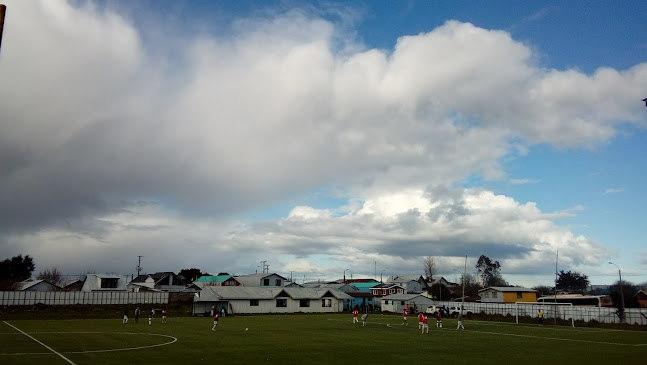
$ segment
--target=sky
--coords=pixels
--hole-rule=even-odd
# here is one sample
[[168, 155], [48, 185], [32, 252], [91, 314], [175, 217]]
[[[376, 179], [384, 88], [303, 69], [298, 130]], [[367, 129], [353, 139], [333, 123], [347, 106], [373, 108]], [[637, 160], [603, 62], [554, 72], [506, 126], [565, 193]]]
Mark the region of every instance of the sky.
[[139, 255], [144, 273], [195, 268], [211, 273], [249, 274], [262, 271], [263, 260], [272, 272], [301, 281], [388, 277], [392, 275], [423, 275], [423, 257], [433, 256], [439, 275], [457, 282], [462, 271], [472, 273], [481, 254], [501, 263], [501, 274], [510, 284], [528, 287], [554, 284], [556, 269], [586, 274], [593, 285], [614, 284], [619, 277], [635, 284], [647, 282], [644, 209], [647, 204], [647, 106], [647, 2], [564, 1], [164, 1], [2, 0], [7, 10], [0, 54], [0, 260], [21, 254], [33, 256], [37, 273], [54, 267], [68, 276], [89, 273], [135, 274]]

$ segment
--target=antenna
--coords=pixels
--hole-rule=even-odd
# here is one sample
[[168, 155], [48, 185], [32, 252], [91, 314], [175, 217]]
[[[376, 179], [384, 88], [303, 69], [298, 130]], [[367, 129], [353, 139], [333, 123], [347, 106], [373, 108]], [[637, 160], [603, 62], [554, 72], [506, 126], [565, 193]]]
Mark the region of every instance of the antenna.
[[144, 256], [138, 256], [138, 264], [136, 268], [137, 270], [138, 276], [140, 275], [141, 269], [142, 271], [141, 265], [142, 257]]
[[264, 261], [260, 261], [261, 264], [262, 262], [262, 273], [269, 273], [269, 265], [265, 263], [268, 261], [264, 260]]

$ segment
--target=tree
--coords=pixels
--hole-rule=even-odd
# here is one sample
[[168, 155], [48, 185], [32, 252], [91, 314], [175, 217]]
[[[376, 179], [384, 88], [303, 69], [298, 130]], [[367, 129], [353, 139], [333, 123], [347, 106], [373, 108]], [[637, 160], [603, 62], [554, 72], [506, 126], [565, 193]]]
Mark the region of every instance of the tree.
[[0, 287], [3, 289], [8, 289], [16, 282], [25, 280], [30, 278], [35, 266], [32, 258], [28, 255], [25, 256], [19, 255], [10, 259], [6, 259], [0, 262]]
[[439, 300], [449, 300], [449, 299], [454, 296], [452, 294], [446, 286], [440, 283], [436, 283], [434, 284], [428, 288], [428, 293], [434, 297], [434, 299]]
[[190, 268], [192, 269], [182, 269], [178, 274], [186, 279], [191, 282], [193, 282], [200, 277], [204, 275], [203, 274], [200, 269], [194, 268]]
[[40, 280], [45, 280], [52, 284], [59, 286], [63, 285], [63, 277], [56, 267], [55, 267], [50, 270], [50, 268], [40, 272], [39, 272], [36, 278]]
[[478, 260], [476, 266], [477, 271], [480, 278], [481, 278], [482, 282], [485, 287], [494, 286], [502, 286], [503, 283], [505, 283], [500, 273], [500, 263], [497, 261], [493, 261], [488, 257], [484, 255], [481, 255]]
[[532, 289], [536, 290], [539, 297], [549, 295], [553, 293], [553, 291], [552, 287], [547, 286], [543, 285], [540, 285], [535, 287]]
[[437, 272], [437, 266], [433, 257], [428, 256], [424, 258], [423, 266], [426, 277], [426, 278], [429, 282], [433, 281], [433, 277]]
[[563, 290], [574, 293], [583, 293], [589, 285], [589, 281], [587, 276], [576, 272], [567, 271], [561, 270], [558, 275], [556, 282], [556, 288], [559, 290]]
[[622, 295], [624, 297], [625, 308], [639, 307], [639, 303], [634, 299], [635, 294], [640, 290], [639, 287], [630, 282], [623, 280], [622, 283], [622, 291], [621, 289], [619, 280], [609, 287], [609, 294], [613, 302], [614, 307], [621, 309], [622, 303]]
[[[480, 284], [477, 276], [473, 274], [465, 273], [467, 274], [461, 275], [462, 279], [460, 280], [464, 281], [465, 287], [465, 297], [474, 297], [478, 296], [478, 291], [482, 288]], [[463, 285], [463, 282], [460, 284]]]

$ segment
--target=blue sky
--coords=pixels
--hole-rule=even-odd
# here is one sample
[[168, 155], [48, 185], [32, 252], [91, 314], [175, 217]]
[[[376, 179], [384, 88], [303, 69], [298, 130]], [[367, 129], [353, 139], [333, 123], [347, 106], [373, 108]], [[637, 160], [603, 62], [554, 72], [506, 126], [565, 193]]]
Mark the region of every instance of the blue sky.
[[176, 271], [193, 266], [209, 272], [251, 273], [265, 260], [273, 272], [313, 280], [338, 279], [347, 268], [354, 277], [422, 273], [423, 256], [434, 256], [439, 274], [455, 280], [467, 254], [470, 272], [481, 254], [501, 262], [503, 278], [518, 286], [551, 285], [558, 250], [558, 269], [585, 273], [595, 285], [615, 283], [619, 265], [625, 279], [637, 284], [647, 282], [644, 216], [647, 109], [641, 100], [647, 97], [647, 4], [633, 2], [421, 1], [312, 2], [296, 1], [6, 1], [7, 11], [0, 61], [0, 110], [0, 215], [0, 257], [32, 254], [39, 270], [55, 267], [68, 274], [103, 271], [131, 274], [141, 254], [145, 271]]

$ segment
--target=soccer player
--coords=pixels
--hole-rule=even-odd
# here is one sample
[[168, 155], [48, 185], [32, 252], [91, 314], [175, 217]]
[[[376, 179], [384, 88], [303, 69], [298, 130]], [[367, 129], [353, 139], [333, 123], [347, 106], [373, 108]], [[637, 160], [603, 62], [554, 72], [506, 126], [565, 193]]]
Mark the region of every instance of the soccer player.
[[154, 312], [154, 308], [153, 310], [152, 307], [149, 313], [149, 319], [148, 317], [149, 327], [152, 323], [152, 320]]
[[455, 330], [460, 330], [458, 329], [464, 330], [463, 321], [462, 311], [460, 312], [459, 313], [457, 318], [458, 322], [457, 329]]
[[367, 321], [368, 313], [366, 313], [362, 315], [362, 318], [363, 326], [366, 326], [367, 324], [366, 319]]
[[424, 332], [429, 333], [428, 321], [428, 317], [426, 315], [422, 314], [422, 326], [421, 333], [423, 334], [426, 333]]
[[212, 331], [216, 331], [216, 326], [217, 328], [219, 314], [217, 313], [216, 313], [213, 318], [213, 324]]
[[139, 307], [137, 307], [134, 312], [135, 316], [135, 320], [137, 323], [140, 315], [140, 311]]
[[423, 320], [424, 314], [421, 312], [419, 312], [418, 316], [419, 324], [419, 328], [420, 330], [423, 326]]
[[213, 316], [214, 316], [215, 306], [216, 305], [212, 305], [210, 315]]
[[354, 309], [352, 313], [353, 313], [353, 324], [358, 323], [359, 323], [358, 318], [358, 310], [356, 309]]
[[166, 309], [163, 309], [162, 312], [162, 323], [166, 323], [167, 316]]
[[127, 324], [128, 320], [128, 312], [127, 307], [124, 311], [123, 320], [123, 324]]
[[543, 314], [541, 310], [538, 311], [538, 315], [539, 325], [542, 326], [543, 326]]
[[438, 311], [437, 314], [437, 327], [442, 328], [442, 316], [440, 311]]
[[407, 317], [408, 315], [408, 311], [405, 307], [405, 310], [403, 312], [403, 321], [405, 322], [403, 322], [407, 327], [408, 325]]

